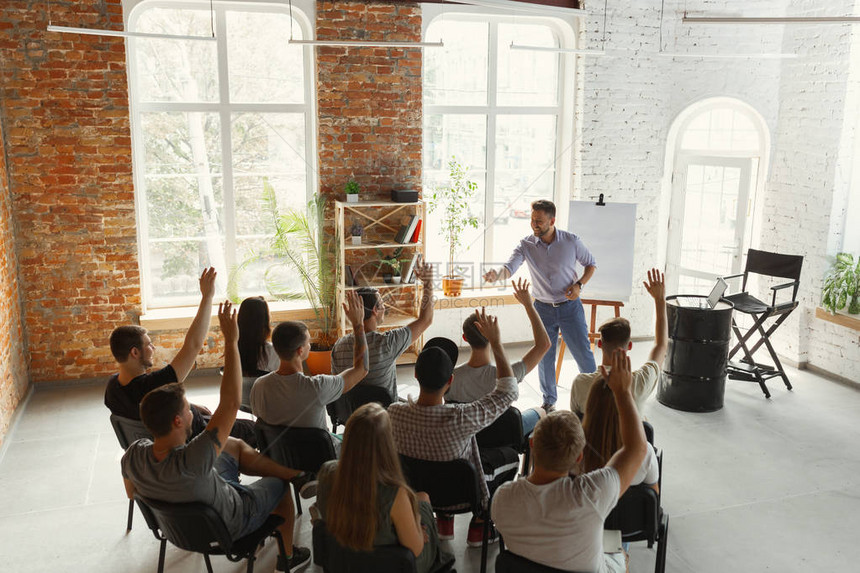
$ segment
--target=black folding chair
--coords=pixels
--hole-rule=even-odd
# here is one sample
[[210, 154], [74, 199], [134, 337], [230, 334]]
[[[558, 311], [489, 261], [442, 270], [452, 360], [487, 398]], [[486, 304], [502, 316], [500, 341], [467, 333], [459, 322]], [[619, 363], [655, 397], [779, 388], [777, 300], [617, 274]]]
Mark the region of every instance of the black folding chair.
[[[127, 418], [113, 414], [110, 414], [110, 421], [120, 446], [126, 451], [130, 444], [142, 438], [152, 439], [152, 435], [141, 421]], [[131, 531], [133, 519], [134, 499], [129, 499], [127, 522], [127, 533]]]
[[[286, 426], [277, 426], [268, 424], [257, 418], [255, 425], [255, 433], [260, 451], [275, 461], [290, 468], [312, 473], [317, 473], [322, 465], [327, 461], [337, 458], [332, 439], [328, 431], [317, 428], [294, 428]], [[302, 508], [298, 488], [293, 485], [297, 513], [302, 515]]]
[[[796, 255], [787, 255], [748, 249], [745, 271], [741, 274], [727, 276], [723, 279], [743, 277], [742, 292], [724, 297], [734, 304], [735, 311], [750, 315], [754, 324], [743, 334], [733, 315], [732, 327], [738, 341], [729, 353], [728, 375], [730, 379], [751, 381], [758, 383], [766, 398], [770, 398], [770, 393], [765, 382], [770, 378], [781, 377], [787, 389], [791, 391], [792, 387], [772, 345], [769, 338], [799, 304], [797, 297], [803, 257]], [[750, 273], [791, 280], [785, 283], [770, 287], [772, 298], [770, 305], [745, 292]], [[753, 356], [762, 345], [766, 346], [774, 365], [769, 365], [755, 362]], [[791, 300], [777, 303], [777, 295], [781, 290], [791, 288]], [[742, 350], [744, 355], [739, 361], [733, 361], [732, 357]], [[774, 317], [778, 317], [766, 330], [764, 326], [766, 321]], [[754, 334], [758, 336], [757, 340], [752, 344]]]
[[496, 559], [495, 570], [496, 573], [574, 573], [569, 571], [563, 570], [540, 564], [513, 553], [502, 547]]
[[374, 402], [379, 403], [385, 410], [392, 402], [392, 398], [386, 389], [378, 386], [363, 385], [359, 384], [347, 392], [343, 394], [335, 401], [327, 404], [326, 408], [331, 420], [332, 428], [332, 432], [336, 433], [338, 426], [345, 426], [348, 419], [352, 413], [361, 406], [365, 404]]
[[[491, 492], [502, 482], [515, 478], [515, 474], [496, 476], [501, 468], [503, 474], [508, 473], [505, 468], [487, 467], [487, 463], [493, 459], [509, 458], [504, 449], [512, 449], [516, 455], [524, 454], [521, 474], [525, 474], [528, 468], [530, 452], [528, 437], [523, 437], [522, 420], [521, 412], [515, 407], [511, 406], [498, 418], [491, 424], [476, 434], [476, 440], [480, 449], [485, 475], [489, 469], [493, 475], [487, 475], [488, 485], [493, 484], [490, 488]], [[495, 456], [492, 450], [496, 450]]]
[[451, 514], [472, 512], [483, 520], [483, 534], [480, 573], [486, 573], [489, 529], [490, 525], [489, 502], [486, 508], [481, 505], [481, 489], [479, 480], [484, 478], [469, 461], [462, 459], [447, 461], [429, 461], [400, 455], [401, 464], [407, 481], [413, 490], [426, 492], [429, 496], [434, 510]]
[[[252, 414], [252, 410], [250, 402], [250, 396], [251, 390], [257, 378], [270, 373], [269, 371], [259, 369], [249, 372], [242, 372], [242, 399], [240, 407], [241, 411]], [[219, 370], [223, 376], [223, 368]]]
[[313, 527], [313, 549], [314, 563], [323, 568], [324, 573], [417, 573], [415, 558], [412, 551], [401, 545], [381, 546], [376, 547], [370, 552], [359, 552], [341, 546], [328, 531], [324, 521], [319, 520]]
[[135, 494], [135, 498], [150, 528], [161, 543], [159, 555], [158, 573], [163, 573], [167, 540], [182, 549], [203, 554], [208, 573], [213, 572], [209, 555], [225, 555], [232, 563], [247, 559], [247, 572], [252, 573], [257, 550], [268, 536], [276, 537], [281, 557], [286, 562], [286, 553], [283, 540], [277, 527], [284, 523], [284, 518], [274, 514], [270, 515], [260, 528], [241, 538], [233, 540], [222, 519], [212, 506], [202, 503], [170, 503], [151, 499]]
[[663, 573], [665, 569], [665, 564], [669, 527], [669, 516], [663, 510], [661, 504], [662, 478], [662, 451], [658, 456], [659, 477], [658, 482], [659, 492], [644, 483], [629, 487], [607, 518], [604, 523], [604, 529], [611, 530], [621, 530], [622, 542], [646, 541], [649, 549], [657, 542], [655, 573]]

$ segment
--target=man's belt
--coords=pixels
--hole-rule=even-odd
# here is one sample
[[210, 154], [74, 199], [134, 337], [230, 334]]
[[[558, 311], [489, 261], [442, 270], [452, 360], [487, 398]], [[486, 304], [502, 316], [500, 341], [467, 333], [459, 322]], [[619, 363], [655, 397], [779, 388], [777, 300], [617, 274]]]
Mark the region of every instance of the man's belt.
[[563, 301], [559, 302], [549, 302], [541, 301], [536, 299], [536, 302], [550, 306], [555, 307], [559, 307], [563, 305], [573, 301], [567, 299]]

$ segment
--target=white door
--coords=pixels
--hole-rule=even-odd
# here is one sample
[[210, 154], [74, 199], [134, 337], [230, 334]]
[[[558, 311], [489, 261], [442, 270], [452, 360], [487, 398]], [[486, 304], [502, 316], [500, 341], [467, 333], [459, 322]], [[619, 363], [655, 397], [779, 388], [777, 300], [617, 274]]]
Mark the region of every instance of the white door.
[[669, 226], [667, 262], [667, 290], [669, 294], [707, 294], [717, 277], [741, 272], [741, 260], [747, 246], [746, 236], [751, 205], [750, 191], [758, 162], [757, 158], [683, 155], [678, 158], [673, 175], [671, 212]]

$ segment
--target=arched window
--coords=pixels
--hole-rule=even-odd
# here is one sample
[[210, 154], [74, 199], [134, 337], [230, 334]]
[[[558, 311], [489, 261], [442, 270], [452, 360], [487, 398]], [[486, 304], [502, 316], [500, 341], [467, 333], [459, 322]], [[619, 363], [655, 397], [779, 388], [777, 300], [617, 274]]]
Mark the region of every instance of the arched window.
[[[424, 5], [425, 41], [443, 40], [445, 48], [424, 50], [423, 61], [424, 138], [423, 151], [423, 185], [425, 196], [448, 181], [448, 161], [453, 155], [469, 169], [470, 178], [479, 187], [469, 211], [480, 220], [478, 229], [467, 229], [464, 235], [464, 251], [456, 257], [467, 277], [467, 286], [479, 286], [482, 269], [505, 262], [521, 238], [530, 234], [530, 203], [537, 199], [568, 201], [571, 186], [573, 74], [573, 56], [551, 50], [560, 47], [573, 47], [574, 34], [570, 27], [556, 19], [475, 13], [475, 8], [452, 8]], [[427, 261], [447, 262], [445, 241], [434, 241], [427, 246]], [[512, 50], [511, 45], [546, 47], [550, 50]], [[429, 214], [428, 231], [439, 228], [435, 214]]]
[[750, 245], [756, 209], [756, 196], [764, 181], [769, 144], [769, 133], [761, 116], [750, 106], [738, 100], [729, 98], [712, 98], [692, 105], [679, 115], [671, 129], [667, 149], [667, 160], [671, 162], [671, 202], [667, 249], [667, 267], [670, 292], [696, 294], [706, 292], [716, 277], [741, 272], [743, 257]]
[[[128, 40], [135, 179], [144, 306], [148, 308], [195, 304], [199, 299], [197, 279], [201, 268], [213, 264], [219, 272], [219, 290], [223, 291], [229, 270], [260, 248], [274, 229], [265, 196], [273, 198], [279, 209], [305, 206], [315, 186], [311, 60], [299, 46], [289, 46], [287, 30], [296, 38], [307, 37], [310, 23], [302, 13], [283, 4], [215, 2], [186, 2], [151, 1], [138, 4], [129, 15], [130, 31], [208, 36], [214, 23], [216, 41], [137, 38]], [[265, 292], [261, 267], [244, 274], [243, 294]]]

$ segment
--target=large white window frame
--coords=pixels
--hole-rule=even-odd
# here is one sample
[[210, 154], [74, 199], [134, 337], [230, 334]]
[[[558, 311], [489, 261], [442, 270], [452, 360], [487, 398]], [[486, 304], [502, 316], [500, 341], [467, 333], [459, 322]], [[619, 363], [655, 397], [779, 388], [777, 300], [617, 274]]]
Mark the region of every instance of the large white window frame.
[[[567, 215], [567, 203], [572, 196], [573, 184], [575, 77], [576, 56], [568, 53], [559, 53], [558, 92], [555, 106], [537, 106], [497, 105], [498, 26], [502, 24], [525, 25], [545, 25], [555, 34], [560, 48], [576, 48], [577, 36], [568, 21], [552, 17], [513, 15], [507, 12], [464, 6], [425, 4], [422, 8], [422, 37], [426, 41], [439, 40], [426, 35], [431, 24], [448, 20], [484, 22], [489, 23], [487, 86], [487, 102], [483, 105], [440, 105], [423, 103], [424, 118], [433, 115], [486, 115], [486, 180], [485, 184], [484, 221], [494, 222], [496, 158], [496, 121], [499, 116], [512, 115], [553, 115], [556, 119], [556, 133], [552, 200], [557, 204], [558, 225], [563, 226]], [[482, 266], [494, 266], [506, 260], [492, 257], [494, 233], [488, 230], [483, 236]], [[425, 195], [432, 190], [424, 188]], [[478, 283], [466, 287], [479, 287]]]
[[[245, 0], [234, 0], [227, 2], [156, 0], [125, 0], [126, 30], [134, 31], [136, 22], [145, 11], [154, 8], [213, 10], [217, 48], [218, 102], [139, 102], [137, 87], [139, 81], [136, 76], [136, 39], [127, 39], [127, 53], [132, 134], [134, 183], [136, 190], [145, 190], [145, 152], [142, 114], [156, 112], [197, 112], [215, 114], [220, 118], [222, 176], [223, 184], [223, 216], [225, 269], [219, 269], [218, 292], [224, 294], [229, 270], [242, 261], [237, 261], [237, 240], [235, 212], [231, 125], [233, 116], [240, 113], [300, 113], [304, 116], [305, 170], [305, 196], [302, 203], [309, 201], [318, 188], [318, 175], [316, 145], [316, 80], [312, 50], [302, 50], [304, 95], [304, 103], [231, 103], [227, 50], [226, 11], [234, 11], [284, 14], [294, 18], [301, 28], [302, 38], [313, 38], [313, 27], [307, 14], [313, 14], [313, 1], [296, 0], [291, 4], [283, 1], [253, 2]], [[194, 305], [199, 301], [199, 293], [171, 298], [169, 302], [157, 301], [148, 280], [151, 262], [148, 245], [155, 240], [148, 238], [148, 215], [142, 192], [135, 191], [135, 199], [143, 312], [153, 309]], [[284, 37], [285, 46], [290, 32], [286, 29]]]

